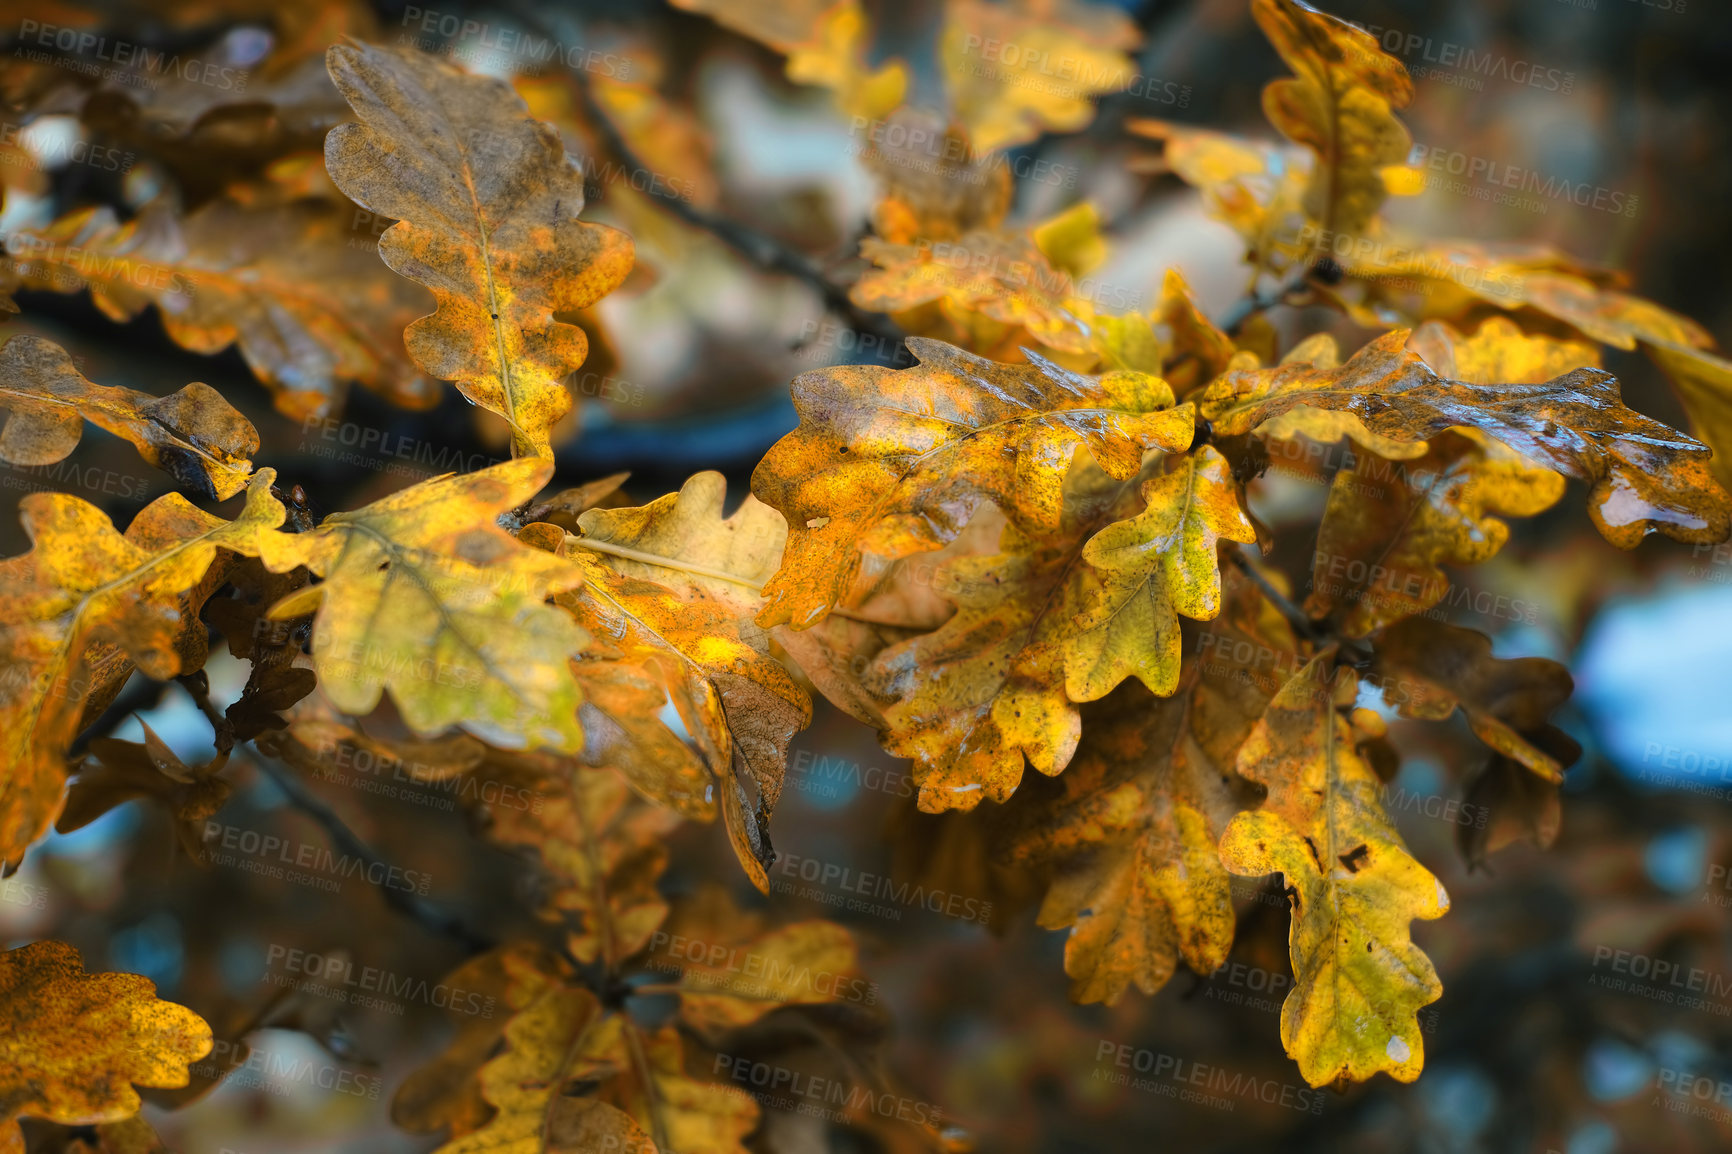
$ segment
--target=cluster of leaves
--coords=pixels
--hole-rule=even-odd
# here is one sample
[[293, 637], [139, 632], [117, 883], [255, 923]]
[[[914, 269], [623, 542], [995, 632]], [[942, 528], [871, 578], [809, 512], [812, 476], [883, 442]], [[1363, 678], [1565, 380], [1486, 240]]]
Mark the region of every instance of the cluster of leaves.
[[[848, 0], [792, 8], [682, 2], [786, 56], [789, 79], [831, 87], [849, 115], [920, 125], [959, 145], [937, 169], [873, 150], [885, 186], [848, 300], [907, 331], [912, 367], [842, 366], [793, 381], [799, 425], [765, 455], [732, 515], [715, 472], [640, 508], [617, 501], [618, 477], [543, 497], [589, 339], [575, 319], [631, 274], [634, 246], [622, 231], [582, 220], [584, 181], [556, 130], [508, 85], [408, 49], [371, 46], [365, 16], [284, 37], [291, 63], [352, 32], [324, 61], [345, 106], [317, 159], [293, 154], [184, 213], [161, 191], [123, 225], [107, 210], [79, 210], [9, 247], [3, 287], [84, 291], [117, 321], [155, 304], [175, 342], [205, 353], [236, 345], [287, 415], [331, 412], [350, 381], [410, 408], [432, 404], [442, 380], [503, 421], [513, 460], [424, 482], [316, 524], [258, 454], [253, 425], [204, 384], [159, 398], [86, 381], [61, 348], [24, 334], [0, 347], [1, 459], [42, 466], [73, 451], [85, 419], [129, 441], [194, 495], [244, 504], [224, 519], [173, 493], [152, 503], [121, 534], [97, 508], [66, 493], [31, 494], [20, 505], [32, 550], [0, 564], [0, 860], [14, 869], [35, 842], [140, 796], [169, 807], [197, 859], [197, 823], [222, 807], [231, 751], [319, 776], [341, 748], [379, 746], [444, 774], [524, 783], [549, 804], [485, 814], [485, 837], [536, 856], [548, 881], [537, 911], [557, 933], [480, 952], [452, 978], [511, 1009], [474, 1024], [398, 1089], [392, 1115], [407, 1130], [448, 1133], [442, 1151], [612, 1149], [736, 1152], [760, 1120], [751, 1096], [702, 1076], [706, 1055], [783, 1008], [832, 1004], [859, 961], [849, 933], [817, 919], [773, 927], [708, 890], [672, 909], [659, 890], [674, 825], [720, 819], [745, 875], [765, 893], [790, 740], [812, 720], [811, 686], [911, 761], [921, 812], [966, 814], [979, 856], [1035, 879], [1041, 927], [1069, 931], [1063, 964], [1077, 1002], [1108, 1002], [1223, 963], [1237, 932], [1230, 878], [1279, 875], [1289, 902], [1292, 987], [1280, 1038], [1311, 1086], [1420, 1075], [1425, 1049], [1416, 1016], [1442, 989], [1409, 924], [1449, 910], [1444, 887], [1405, 847], [1380, 798], [1399, 761], [1363, 691], [1399, 686], [1402, 716], [1441, 723], [1459, 713], [1488, 752], [1475, 788], [1508, 827], [1548, 841], [1558, 784], [1577, 749], [1548, 719], [1571, 689], [1556, 662], [1495, 659], [1485, 635], [1433, 619], [1455, 568], [1494, 557], [1515, 518], [1544, 512], [1578, 479], [1596, 527], [1625, 550], [1655, 532], [1698, 545], [1728, 538], [1723, 398], [1732, 376], [1700, 328], [1556, 253], [1401, 239], [1378, 216], [1385, 196], [1415, 190], [1399, 109], [1412, 84], [1370, 36], [1293, 0], [1252, 0], [1257, 20], [1292, 71], [1263, 94], [1282, 146], [1150, 122], [1138, 126], [1246, 242], [1250, 307], [1223, 329], [1172, 272], [1149, 314], [1107, 315], [1076, 286], [1106, 255], [1097, 214], [1086, 202], [1027, 232], [1010, 232], [1003, 148], [1087, 123], [1094, 89], [1060, 92], [970, 58], [966, 32], [986, 26], [1100, 63], [1087, 74], [1128, 76], [1136, 32], [1115, 12], [1074, 6], [1060, 31], [1043, 6], [951, 2], [941, 48], [952, 108], [942, 119], [906, 106], [904, 67], [866, 65], [864, 11]], [[184, 1087], [212, 1032], [126, 975], [86, 976], [67, 946], [48, 941], [0, 955], [5, 1000], [0, 1148], [23, 1149], [15, 1117], [100, 1128], [103, 1149], [147, 1148], [131, 1086]], [[218, 759], [186, 767], [155, 736], [72, 751], [134, 675], [198, 687], [211, 625], [253, 669], [242, 698], [212, 716]], [[1297, 605], [1244, 494], [1280, 444], [1352, 445], [1318, 526], [1311, 596]], [[1597, 345], [1644, 349], [1674, 378], [1706, 444], [1627, 408]], [[1345, 358], [1327, 333], [1281, 347], [1267, 310], [1300, 301], [1329, 304], [1379, 334]], [[652, 944], [673, 934], [767, 959], [765, 980], [657, 956]], [[273, 83], [287, 150], [318, 121], [305, 66], [285, 62]], [[389, 221], [375, 260], [340, 234], [348, 202]], [[241, 109], [135, 109], [195, 139]], [[660, 124], [615, 83], [588, 112]], [[936, 563], [929, 587], [895, 580], [899, 564], [922, 553]], [[636, 1010], [657, 996], [678, 1004], [659, 1026]], [[960, 1141], [932, 1125], [917, 1136], [930, 1147]]]

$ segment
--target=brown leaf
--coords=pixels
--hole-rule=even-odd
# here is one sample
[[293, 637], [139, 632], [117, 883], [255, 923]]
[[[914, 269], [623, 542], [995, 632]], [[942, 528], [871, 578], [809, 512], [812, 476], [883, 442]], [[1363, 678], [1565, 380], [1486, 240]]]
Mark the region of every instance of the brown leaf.
[[[1573, 741], [1552, 726], [1547, 717], [1567, 700], [1574, 688], [1567, 667], [1545, 658], [1494, 659], [1491, 639], [1478, 631], [1413, 617], [1383, 630], [1376, 638], [1376, 658], [1386, 698], [1409, 718], [1444, 720], [1459, 706], [1476, 736], [1498, 753], [1521, 764], [1540, 777], [1555, 784], [1580, 751]], [[1549, 751], [1556, 749], [1568, 751], [1562, 762]]]
[[0, 459], [25, 467], [50, 465], [66, 458], [78, 444], [84, 420], [132, 443], [148, 463], [159, 467], [197, 493], [223, 501], [245, 488], [260, 441], [256, 429], [212, 387], [196, 382], [167, 397], [154, 397], [134, 390], [93, 384], [78, 373], [66, 351], [46, 340], [27, 334], [9, 338], [0, 349], [0, 404], [11, 413], [0, 436]]
[[38, 232], [21, 233], [7, 248], [24, 285], [72, 293], [88, 287], [96, 306], [114, 321], [126, 321], [155, 304], [171, 339], [196, 353], [213, 354], [234, 344], [255, 374], [272, 389], [279, 410], [298, 419], [327, 414], [340, 402], [345, 382], [356, 381], [407, 407], [426, 408], [438, 401], [437, 387], [423, 377], [402, 351], [402, 327], [427, 306], [427, 294], [391, 275], [368, 249], [349, 244], [353, 207], [310, 197], [246, 205], [225, 195], [182, 217], [170, 199], [160, 196], [124, 225], [106, 207], [78, 210]]
[[1405, 346], [1409, 335], [1399, 329], [1374, 340], [1342, 366], [1291, 359], [1270, 369], [1230, 371], [1197, 395], [1198, 408], [1220, 436], [1249, 434], [1280, 439], [1302, 432], [1316, 440], [1334, 441], [1345, 435], [1382, 456], [1410, 458], [1424, 452], [1419, 443], [1457, 425], [1476, 428], [1537, 463], [1591, 484], [1590, 513], [1603, 535], [1615, 545], [1631, 549], [1654, 530], [1687, 542], [1717, 542], [1729, 534], [1729, 498], [1710, 473], [1708, 447], [1622, 405], [1616, 379], [1599, 369], [1581, 368], [1542, 384], [1483, 384], [1443, 379]]
[[502, 80], [470, 74], [415, 51], [350, 44], [330, 48], [329, 72], [361, 120], [333, 130], [326, 142], [326, 166], [340, 189], [364, 208], [398, 220], [379, 241], [379, 253], [392, 269], [432, 290], [437, 311], [412, 323], [403, 336], [412, 358], [436, 378], [453, 380], [471, 401], [503, 417], [511, 429], [514, 455], [552, 456], [547, 433], [572, 404], [564, 377], [583, 363], [588, 342], [581, 328], [554, 320], [554, 314], [584, 309], [619, 285], [632, 267], [632, 244], [621, 232], [576, 220], [584, 202], [581, 172], [568, 159], [553, 127], [530, 118], [522, 100]]
[[188, 620], [197, 623], [197, 606], [183, 596], [202, 582], [222, 549], [256, 554], [258, 533], [281, 522], [285, 510], [270, 494], [273, 470], [256, 473], [241, 516], [231, 523], [198, 510], [174, 493], [158, 499], [137, 515], [123, 537], [97, 508], [66, 494], [29, 494], [21, 504], [22, 519], [35, 547], [30, 553], [0, 563], [0, 649], [7, 667], [0, 694], [0, 862], [16, 863], [59, 814], [66, 769], [64, 761], [91, 686], [91, 646], [99, 642], [111, 643], [148, 676], [163, 681], [184, 671], [180, 637]]
[[228, 762], [228, 753], [220, 752], [205, 766], [188, 766], [141, 720], [145, 741], [138, 743], [99, 737], [90, 744], [90, 754], [80, 761], [55, 828], [61, 834], [79, 829], [116, 807], [132, 800], [149, 799], [169, 810], [178, 841], [194, 861], [204, 862], [203, 822], [223, 807], [233, 787], [219, 775]]

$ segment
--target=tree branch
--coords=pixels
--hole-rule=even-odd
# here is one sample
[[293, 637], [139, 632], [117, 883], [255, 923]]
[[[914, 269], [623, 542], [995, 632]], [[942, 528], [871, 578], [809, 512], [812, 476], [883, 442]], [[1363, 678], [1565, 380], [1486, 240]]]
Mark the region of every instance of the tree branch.
[[384, 882], [390, 875], [391, 865], [347, 826], [340, 816], [318, 797], [293, 773], [262, 753], [252, 759], [254, 764], [283, 791], [293, 805], [318, 823], [333, 843], [344, 853], [367, 862], [369, 874], [378, 873], [382, 881], [375, 884], [389, 906], [414, 920], [430, 932], [453, 939], [475, 952], [482, 952], [498, 944], [492, 937], [467, 925], [459, 916], [415, 894], [388, 887]]
[[[853, 303], [846, 288], [830, 279], [815, 260], [773, 238], [730, 218], [704, 210], [655, 180], [643, 194], [686, 223], [714, 236], [726, 246], [765, 272], [790, 276], [807, 284], [819, 294], [828, 310], [845, 318], [854, 331], [878, 337], [888, 360], [907, 357], [902, 330], [882, 314], [865, 311]], [[603, 149], [624, 168], [633, 172], [651, 172], [597, 100], [589, 77], [581, 68], [572, 71], [583, 114], [600, 138]], [[514, 3], [516, 14], [539, 33], [559, 39], [542, 16]]]
[[1351, 663], [1362, 666], [1372, 659], [1372, 650], [1361, 642], [1336, 636], [1324, 625], [1310, 618], [1303, 609], [1278, 589], [1253, 565], [1243, 552], [1237, 549], [1229, 549], [1226, 554], [1227, 560], [1243, 572], [1302, 637], [1316, 645], [1337, 644], [1350, 658]]

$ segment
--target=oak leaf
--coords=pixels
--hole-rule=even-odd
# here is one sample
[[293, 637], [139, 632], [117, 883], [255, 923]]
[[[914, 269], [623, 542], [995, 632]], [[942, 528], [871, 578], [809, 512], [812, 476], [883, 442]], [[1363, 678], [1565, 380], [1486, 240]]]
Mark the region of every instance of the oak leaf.
[[50, 342], [28, 334], [11, 337], [0, 349], [0, 405], [11, 413], [0, 436], [0, 459], [24, 467], [51, 465], [65, 458], [78, 445], [84, 420], [132, 443], [146, 460], [202, 495], [225, 500], [243, 489], [252, 470], [250, 458], [259, 449], [258, 431], [212, 387], [196, 382], [160, 399], [131, 389], [93, 384], [78, 373], [66, 351]]
[[890, 60], [874, 70], [867, 64], [868, 32], [865, 11], [859, 0], [674, 0], [675, 7], [709, 16], [723, 26], [759, 42], [786, 56], [786, 74], [789, 81], [834, 89], [843, 113], [869, 121], [885, 116], [901, 103], [909, 80], [906, 67], [900, 60]]
[[[1572, 740], [1549, 723], [1548, 716], [1568, 699], [1575, 684], [1566, 666], [1542, 657], [1494, 659], [1491, 638], [1477, 631], [1420, 618], [1411, 618], [1385, 629], [1376, 639], [1376, 659], [1381, 681], [1394, 691], [1384, 694], [1406, 717], [1442, 721], [1459, 707], [1476, 736], [1493, 750], [1554, 785], [1562, 782], [1564, 770], [1578, 752]], [[1568, 751], [1562, 762], [1552, 752], [1561, 749]]]
[[630, 1115], [607, 1103], [563, 1094], [575, 1050], [590, 1033], [600, 1012], [595, 996], [580, 987], [559, 987], [547, 990], [507, 1022], [503, 1031], [504, 1050], [478, 1069], [480, 1092], [496, 1111], [485, 1124], [440, 1146], [436, 1154], [477, 1154], [520, 1151], [524, 1154], [617, 1150], [625, 1154], [653, 1154], [656, 1148]]
[[601, 962], [613, 970], [647, 946], [669, 911], [656, 886], [670, 859], [664, 839], [680, 821], [675, 813], [637, 798], [623, 777], [611, 769], [586, 767], [544, 754], [514, 754], [492, 751], [477, 770], [498, 787], [500, 801], [490, 806], [489, 840], [530, 850], [541, 860], [544, 878], [540, 916], [563, 924], [568, 950], [582, 963]]
[[948, 242], [919, 237], [907, 244], [866, 237], [861, 244], [861, 255], [876, 267], [866, 270], [850, 289], [850, 300], [864, 310], [887, 313], [901, 327], [917, 336], [940, 338], [997, 361], [1023, 360], [1022, 346], [1034, 342], [1044, 354], [1079, 370], [1093, 369], [1096, 358], [1082, 318], [1094, 316], [1090, 303], [1076, 299], [1073, 277], [1052, 265], [1032, 237], [1003, 230], [976, 230]]
[[1211, 620], [1220, 609], [1220, 578], [1217, 550], [1219, 540], [1252, 543], [1256, 538], [1227, 461], [1215, 447], [1206, 444], [1177, 459], [1177, 467], [1142, 483], [1141, 495], [1146, 508], [1138, 516], [1107, 526], [1088, 541], [1081, 554], [1102, 580], [1077, 623], [1079, 635], [1066, 649], [1066, 692], [1075, 701], [1098, 700], [1133, 673], [1157, 696], [1170, 695], [1178, 684], [1181, 654], [1178, 614], [1198, 620]]
[[849, 931], [834, 923], [817, 918], [767, 929], [759, 918], [737, 908], [724, 888], [710, 883], [681, 903], [642, 961], [648, 968], [676, 978], [670, 982], [638, 988], [644, 992], [666, 992], [678, 995], [681, 1020], [708, 1038], [754, 1023], [781, 1007], [850, 1001], [863, 1002], [876, 995], [858, 975], [857, 947]]
[[566, 541], [566, 553], [582, 568], [586, 584], [564, 602], [599, 645], [578, 669], [586, 683], [616, 682], [612, 695], [598, 683], [590, 699], [623, 735], [641, 735], [650, 750], [670, 748], [647, 704], [671, 701], [701, 755], [704, 771], [693, 774], [690, 755], [660, 764], [622, 749], [621, 767], [648, 795], [705, 818], [719, 799], [732, 845], [755, 885], [767, 891], [766, 869], [773, 858], [766, 825], [779, 800], [789, 742], [811, 719], [810, 698], [769, 649], [769, 637], [753, 618], [765, 605], [759, 589], [781, 560], [787, 525], [780, 514], [750, 495], [730, 517], [722, 517], [726, 480], [712, 471], [692, 476], [680, 490], [640, 508], [592, 509], [578, 517], [579, 535]]
[[1398, 329], [1373, 340], [1344, 364], [1334, 365], [1332, 355], [1315, 364], [1293, 357], [1270, 369], [1229, 371], [1194, 397], [1218, 436], [1249, 434], [1282, 439], [1300, 432], [1322, 442], [1346, 435], [1383, 457], [1412, 459], [1426, 451], [1420, 443], [1454, 426], [1476, 428], [1536, 463], [1590, 483], [1589, 511], [1600, 532], [1615, 545], [1630, 549], [1656, 529], [1684, 542], [1724, 540], [1729, 526], [1728, 497], [1707, 469], [1711, 449], [1623, 405], [1615, 378], [1600, 370], [1582, 367], [1543, 384], [1487, 384], [1445, 380], [1405, 346], [1409, 333]]
[[121, 973], [86, 974], [76, 949], [59, 941], [41, 941], [0, 954], [0, 1148], [25, 1149], [15, 1120], [22, 1115], [73, 1125], [116, 1122], [137, 1114], [142, 1104], [133, 1086], [177, 1087], [188, 1083], [188, 1065], [210, 1051], [212, 1039], [207, 1023], [185, 1007], [156, 999], [154, 986], [147, 978]]
[[1417, 1011], [1442, 995], [1432, 962], [1408, 939], [1410, 919], [1440, 917], [1450, 902], [1438, 879], [1411, 857], [1382, 807], [1378, 778], [1356, 751], [1351, 727], [1337, 708], [1353, 702], [1358, 680], [1350, 669], [1331, 670], [1332, 654], [1316, 656], [1280, 689], [1238, 753], [1238, 773], [1269, 789], [1263, 808], [1234, 816], [1219, 845], [1222, 865], [1240, 877], [1283, 873], [1291, 900], [1290, 946], [1295, 985], [1283, 1006], [1280, 1036], [1310, 1085], [1366, 1080], [1381, 1070], [1403, 1082], [1416, 1079], [1424, 1062]]
[[[972, 0], [947, 0], [938, 54], [953, 112], [980, 150], [995, 151], [1030, 142], [1046, 131], [1072, 132], [1086, 127], [1094, 116], [1093, 97], [1121, 89], [1137, 77], [1135, 64], [1126, 53], [1141, 41], [1134, 23], [1115, 7], [1070, 1], [1016, 0], [1004, 4]], [[982, 51], [989, 45], [1006, 51]]]
[[1417, 173], [1405, 167], [1411, 148], [1411, 136], [1390, 110], [1411, 102], [1413, 85], [1401, 61], [1383, 51], [1370, 33], [1319, 11], [1298, 0], [1253, 0], [1252, 10], [1259, 26], [1296, 76], [1271, 82], [1263, 92], [1263, 108], [1271, 123], [1289, 139], [1312, 150], [1316, 157], [1303, 206], [1322, 238], [1363, 233], [1390, 192], [1418, 192]]
[[1134, 165], [1137, 169], [1172, 172], [1200, 192], [1206, 213], [1237, 231], [1247, 247], [1246, 261], [1256, 269], [1282, 276], [1308, 257], [1315, 241], [1306, 236], [1302, 223], [1306, 218], [1303, 206], [1314, 161], [1311, 153], [1302, 147], [1284, 146], [1161, 120], [1136, 118], [1127, 121], [1126, 128], [1136, 135], [1163, 142], [1162, 157]]
[[555, 965], [551, 954], [539, 944], [518, 941], [468, 959], [445, 977], [442, 984], [454, 990], [468, 991], [482, 998], [483, 1012], [465, 1015], [458, 1024], [456, 1036], [436, 1058], [412, 1071], [398, 1087], [391, 1100], [391, 1117], [394, 1124], [415, 1133], [432, 1133], [449, 1127], [455, 1136], [483, 1127], [494, 1111], [477, 1076], [482, 1066], [497, 1055], [503, 1033], [515, 1014], [541, 994], [542, 988], [519, 979], [512, 958], [521, 958], [528, 962], [520, 971], [528, 974], [551, 972]]
[[1014, 839], [1015, 858], [1056, 861], [1056, 871], [1040, 910], [1039, 924], [1048, 929], [1070, 928], [1064, 956], [1073, 1001], [1115, 1003], [1130, 986], [1152, 995], [1170, 979], [1181, 957], [1197, 974], [1211, 974], [1225, 961], [1233, 940], [1235, 924], [1228, 878], [1216, 854], [1216, 843], [1238, 805], [1228, 776], [1219, 772], [1189, 731], [1190, 694], [1155, 703], [1140, 689], [1128, 687], [1085, 717], [1085, 738], [1062, 780], [1064, 796], [1040, 810], [1035, 828]]
[[410, 324], [403, 337], [413, 359], [435, 377], [453, 380], [471, 401], [506, 419], [516, 455], [551, 456], [548, 432], [572, 405], [564, 377], [584, 362], [589, 342], [580, 328], [554, 318], [587, 307], [619, 285], [632, 267], [632, 245], [622, 232], [575, 219], [584, 205], [582, 172], [566, 155], [554, 128], [530, 118], [522, 100], [501, 80], [470, 74], [418, 52], [351, 44], [332, 47], [327, 58], [332, 77], [360, 120], [334, 129], [326, 140], [326, 166], [339, 188], [354, 202], [398, 221], [380, 237], [379, 254], [392, 269], [432, 290], [437, 311]]
[[1096, 378], [1075, 374], [1039, 358], [1025, 365], [996, 364], [933, 341], [910, 338], [910, 348], [923, 363], [914, 368], [842, 367], [801, 374], [791, 387], [801, 425], [773, 446], [753, 472], [753, 493], [786, 517], [790, 536], [780, 569], [765, 585], [760, 624], [807, 628], [827, 614], [858, 571], [863, 548], [890, 560], [941, 547], [956, 536], [976, 510], [990, 501], [1033, 534], [1051, 530], [1060, 522], [1064, 478], [1076, 445], [1083, 444], [1108, 475], [1122, 481], [1137, 475], [1145, 450], [1181, 451], [1190, 444], [1193, 417], [1189, 405], [1175, 407], [1166, 383], [1145, 373], [1115, 372]]
[[505, 749], [547, 745], [572, 750], [582, 743], [577, 717], [580, 694], [569, 663], [587, 639], [564, 612], [544, 603], [551, 594], [580, 585], [583, 574], [571, 563], [524, 546], [495, 523], [498, 515], [532, 498], [553, 472], [551, 462], [536, 459], [508, 462], [473, 473], [432, 478], [353, 512], [334, 514], [308, 533], [259, 533], [257, 554], [271, 572], [284, 573], [302, 565], [325, 580], [289, 595], [270, 609], [271, 619], [286, 620], [318, 609], [313, 628], [313, 656], [323, 694], [350, 715], [369, 714], [387, 688], [409, 728], [428, 737], [454, 725]]
[[272, 197], [247, 205], [230, 194], [217, 198], [184, 217], [168, 197], [151, 201], [135, 218], [121, 225], [107, 207], [79, 210], [37, 232], [22, 232], [7, 248], [23, 285], [70, 293], [89, 287], [94, 304], [113, 321], [129, 320], [154, 303], [172, 340], [197, 353], [214, 354], [234, 344], [255, 374], [272, 389], [279, 410], [298, 419], [328, 414], [340, 400], [345, 382], [356, 381], [407, 407], [426, 408], [438, 400], [437, 386], [424, 378], [403, 352], [401, 328], [427, 306], [427, 294], [383, 269], [369, 248], [349, 244], [352, 209], [324, 199]]
[[1357, 639], [1384, 625], [1429, 610], [1445, 598], [1450, 583], [1441, 566], [1476, 564], [1496, 554], [1510, 537], [1504, 516], [1531, 516], [1546, 510], [1563, 495], [1564, 479], [1471, 427], [1454, 427], [1431, 439], [1424, 457], [1394, 463], [1368, 453], [1335, 474], [1318, 533], [1306, 612], [1317, 619], [1338, 612], [1342, 635]]
[[[1137, 476], [1119, 481], [1072, 447], [1073, 462], [1064, 479], [1059, 524], [1035, 536], [1005, 521], [994, 551], [956, 555], [933, 574], [932, 583], [957, 609], [942, 625], [877, 652], [858, 680], [880, 705], [881, 741], [888, 752], [912, 759], [919, 809], [929, 813], [975, 808], [981, 801], [1003, 802], [1019, 787], [1025, 761], [1043, 774], [1056, 775], [1070, 762], [1081, 734], [1080, 712], [1067, 690], [1067, 667], [1087, 659], [1097, 661], [1113, 622], [1098, 623], [1095, 639], [1086, 633], [1085, 614], [1100, 599], [1102, 582], [1083, 558], [1084, 543], [1103, 527], [1135, 515], [1141, 480], [1157, 476], [1164, 459], [1154, 454]], [[1110, 671], [1120, 681], [1133, 671], [1125, 664]]]
[[115, 660], [103, 671], [105, 681], [123, 680], [134, 664], [147, 676], [164, 681], [184, 671], [181, 633], [188, 622], [197, 627], [201, 664], [204, 626], [197, 621], [198, 599], [187, 597], [217, 561], [219, 548], [251, 555], [260, 533], [280, 523], [285, 511], [269, 490], [275, 474], [267, 468], [254, 475], [241, 516], [230, 523], [195, 508], [177, 494], [168, 494], [142, 509], [122, 536], [96, 507], [66, 494], [36, 492], [21, 501], [21, 517], [33, 543], [32, 552], [0, 563], [0, 650], [7, 668], [0, 695], [0, 862], [15, 863], [60, 813], [66, 771], [65, 758], [88, 698], [98, 693], [92, 672], [98, 644], [115, 646]]

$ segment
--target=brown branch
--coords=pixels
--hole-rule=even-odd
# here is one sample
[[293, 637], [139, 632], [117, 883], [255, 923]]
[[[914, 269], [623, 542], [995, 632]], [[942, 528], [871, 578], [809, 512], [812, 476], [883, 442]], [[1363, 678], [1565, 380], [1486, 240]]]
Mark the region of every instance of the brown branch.
[[[796, 278], [818, 292], [828, 310], [845, 318], [854, 331], [879, 337], [888, 359], [913, 361], [903, 344], [906, 334], [886, 316], [862, 309], [851, 300], [846, 287], [831, 280], [820, 265], [810, 257], [738, 221], [700, 208], [658, 181], [651, 181], [644, 195], [682, 221], [711, 235], [764, 272]], [[651, 172], [595, 97], [590, 79], [582, 69], [571, 70], [583, 114], [599, 136], [602, 148], [623, 168], [631, 172]], [[511, 4], [516, 15], [540, 34], [559, 39], [545, 18], [520, 4]]]
[[1229, 549], [1226, 553], [1227, 560], [1247, 576], [1265, 597], [1303, 638], [1318, 646], [1336, 644], [1348, 656], [1351, 664], [1362, 666], [1370, 662], [1373, 655], [1371, 648], [1356, 640], [1338, 636], [1324, 623], [1310, 618], [1302, 608], [1272, 584], [1239, 549]]

